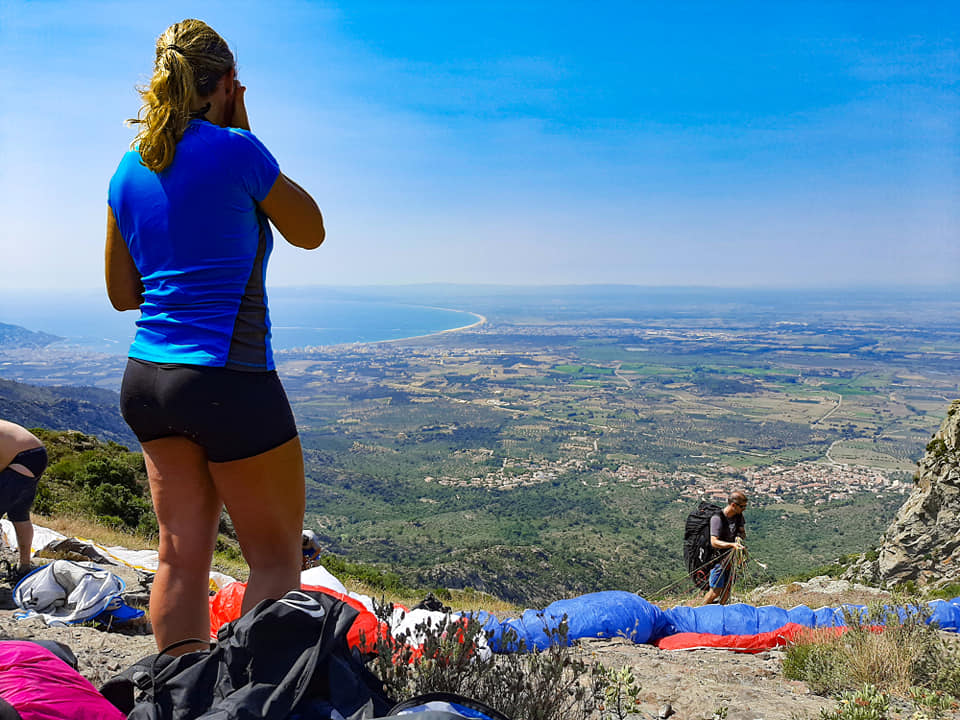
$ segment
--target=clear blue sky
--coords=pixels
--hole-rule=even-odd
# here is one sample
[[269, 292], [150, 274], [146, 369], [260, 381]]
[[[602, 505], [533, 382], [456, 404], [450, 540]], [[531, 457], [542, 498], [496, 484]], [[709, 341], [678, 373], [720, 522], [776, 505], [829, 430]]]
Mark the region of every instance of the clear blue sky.
[[101, 285], [107, 181], [134, 133], [122, 123], [139, 108], [134, 86], [149, 77], [155, 39], [168, 24], [193, 15], [212, 24], [236, 50], [254, 132], [271, 148], [285, 172], [310, 190], [326, 214], [329, 240], [313, 254], [278, 245], [270, 271], [270, 283], [342, 285], [436, 282], [527, 284], [566, 283], [750, 286], [860, 286], [958, 284], [960, 275], [960, 2], [565, 3], [487, 2], [75, 2], [3, 0], [0, 11], [0, 287], [88, 288]]

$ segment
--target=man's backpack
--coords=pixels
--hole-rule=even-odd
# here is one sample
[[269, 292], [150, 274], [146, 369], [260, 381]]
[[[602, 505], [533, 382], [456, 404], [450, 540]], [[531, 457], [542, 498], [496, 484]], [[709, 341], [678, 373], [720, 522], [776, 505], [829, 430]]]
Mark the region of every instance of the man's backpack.
[[255, 717], [270, 720], [335, 717], [349, 719], [385, 715], [394, 703], [384, 693], [380, 682], [346, 644], [346, 635], [357, 613], [351, 606], [319, 591], [290, 591], [280, 600], [265, 600], [241, 618], [220, 628], [217, 644], [209, 651], [193, 652], [174, 658], [164, 654], [144, 658], [100, 690], [132, 720], [244, 720]]
[[709, 586], [709, 574], [715, 559], [716, 554], [710, 543], [710, 522], [712, 518], [722, 512], [722, 508], [712, 503], [701, 501], [696, 510], [688, 515], [685, 525], [683, 553], [685, 563], [691, 579], [697, 588], [705, 591]]

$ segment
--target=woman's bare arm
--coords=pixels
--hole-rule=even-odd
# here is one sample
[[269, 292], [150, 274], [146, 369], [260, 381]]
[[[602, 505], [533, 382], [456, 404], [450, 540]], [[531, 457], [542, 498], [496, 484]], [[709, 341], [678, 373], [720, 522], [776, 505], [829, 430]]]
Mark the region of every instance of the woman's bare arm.
[[315, 249], [325, 240], [325, 231], [322, 214], [313, 198], [296, 183], [280, 173], [271, 189], [260, 205], [288, 243], [306, 249]]
[[121, 234], [112, 209], [108, 205], [108, 212], [105, 254], [105, 277], [108, 296], [114, 308], [119, 311], [137, 309], [142, 302], [143, 287], [140, 274], [137, 269]]
[[[315, 249], [325, 240], [325, 230], [321, 211], [311, 196], [300, 186], [281, 172], [278, 176], [269, 192], [260, 205], [286, 241], [294, 246], [306, 249]], [[234, 75], [227, 79], [233, 84], [233, 91], [229, 100], [231, 104], [229, 125], [250, 131], [250, 125], [245, 103], [245, 88]]]

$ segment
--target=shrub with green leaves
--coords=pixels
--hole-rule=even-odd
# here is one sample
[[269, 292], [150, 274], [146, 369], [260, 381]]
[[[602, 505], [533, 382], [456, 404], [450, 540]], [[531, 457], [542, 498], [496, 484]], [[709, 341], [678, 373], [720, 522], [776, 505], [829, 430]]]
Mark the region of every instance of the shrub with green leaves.
[[806, 681], [813, 691], [825, 695], [840, 693], [837, 714], [827, 713], [820, 716], [848, 720], [885, 717], [885, 710], [880, 714], [881, 699], [893, 695], [901, 697], [949, 697], [949, 703], [960, 689], [960, 648], [946, 639], [935, 624], [930, 622], [930, 609], [925, 604], [898, 603], [900, 610], [878, 604], [868, 607], [865, 612], [845, 611], [846, 632], [838, 635], [829, 630], [807, 632], [787, 648], [783, 664], [784, 677]]
[[788, 647], [783, 661], [782, 672], [787, 679], [804, 680], [813, 692], [823, 695], [831, 695], [838, 692], [848, 685], [844, 669], [842, 653], [836, 651], [832, 644], [807, 641], [800, 641]]
[[869, 684], [863, 686], [860, 690], [842, 693], [838, 698], [838, 705], [833, 711], [821, 710], [820, 716], [821, 720], [886, 720], [890, 701], [889, 696], [874, 686]]
[[946, 713], [957, 710], [960, 705], [956, 697], [948, 693], [920, 688], [911, 688], [909, 695], [917, 711], [912, 717], [916, 720], [934, 720], [944, 717]]
[[146, 470], [142, 454], [129, 451], [123, 446], [71, 431], [58, 432], [38, 429], [37, 434], [44, 441], [50, 456], [50, 464], [39, 481], [33, 511], [45, 515], [66, 514], [85, 518], [123, 530], [132, 530], [147, 536], [156, 534], [157, 526], [149, 494]]
[[619, 669], [608, 668], [602, 669], [603, 694], [604, 702], [599, 707], [601, 719], [623, 720], [635, 714], [637, 707], [641, 701], [640, 696], [641, 687], [635, 678], [632, 668], [625, 666]]
[[[553, 631], [550, 647], [527, 653], [523, 641], [506, 636], [503, 642], [512, 642], [518, 651], [496, 656], [483, 651], [486, 639], [481, 624], [474, 619], [451, 616], [438, 625], [427, 621], [394, 639], [392, 635], [378, 638], [376, 645], [377, 655], [371, 662], [371, 669], [383, 682], [388, 693], [399, 700], [431, 692], [451, 692], [478, 699], [515, 720], [587, 720], [596, 711], [604, 718], [628, 718], [627, 704], [634, 701], [639, 689], [631, 675], [612, 674], [597, 663], [587, 664], [568, 646], [566, 622]], [[392, 615], [390, 606], [376, 608], [378, 616], [387, 623]], [[421, 650], [415, 651], [409, 641], [422, 639]], [[617, 714], [613, 706], [623, 707], [623, 713]], [[614, 699], [614, 706], [608, 704], [608, 698]], [[616, 688], [608, 693], [612, 681]]]

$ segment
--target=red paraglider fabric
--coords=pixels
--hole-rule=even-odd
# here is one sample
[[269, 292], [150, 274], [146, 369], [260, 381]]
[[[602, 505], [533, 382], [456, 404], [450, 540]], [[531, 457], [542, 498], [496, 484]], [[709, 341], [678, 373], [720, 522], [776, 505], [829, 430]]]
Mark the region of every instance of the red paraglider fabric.
[[[721, 635], [705, 633], [679, 633], [662, 638], [655, 643], [660, 650], [686, 650], [710, 648], [725, 649], [746, 653], [757, 653], [787, 644], [796, 640], [799, 636], [814, 637], [821, 635], [839, 636], [849, 629], [845, 626], [827, 627], [814, 629], [795, 623], [789, 623], [773, 631], [763, 633], [746, 635]], [[878, 633], [883, 631], [883, 626], [870, 626], [871, 632]]]
[[[350, 647], [359, 649], [363, 653], [375, 653], [377, 637], [389, 637], [389, 627], [381, 621], [359, 601], [349, 596], [331, 589], [319, 586], [303, 585], [302, 589], [322, 592], [343, 601], [358, 611], [358, 616], [347, 635], [347, 642]], [[243, 598], [246, 587], [246, 583], [232, 582], [221, 589], [210, 601], [210, 638], [215, 640], [221, 626], [240, 617]]]
[[795, 623], [788, 623], [782, 627], [770, 632], [748, 635], [720, 635], [705, 633], [680, 633], [664, 637], [656, 642], [657, 647], [664, 650], [671, 650], [711, 648], [730, 649], [738, 652], [751, 653], [757, 653], [776, 647], [785, 645], [802, 632], [809, 629]]

